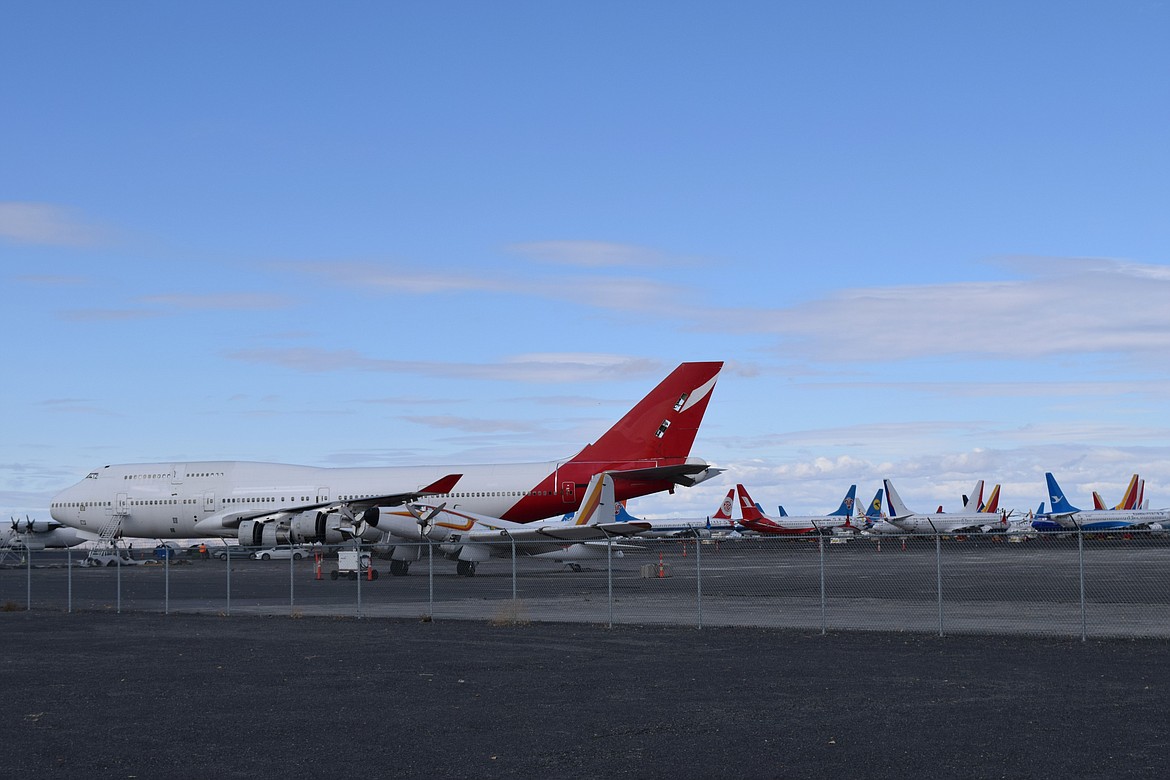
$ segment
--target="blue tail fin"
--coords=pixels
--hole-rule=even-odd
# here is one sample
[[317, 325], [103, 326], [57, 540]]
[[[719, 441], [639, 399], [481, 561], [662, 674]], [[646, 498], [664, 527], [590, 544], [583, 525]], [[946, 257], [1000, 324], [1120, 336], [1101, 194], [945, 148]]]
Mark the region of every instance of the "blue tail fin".
[[620, 502], [617, 502], [617, 508], [615, 514], [615, 519], [617, 523], [630, 522], [636, 522], [638, 519], [629, 514], [626, 508], [624, 500]]
[[838, 517], [836, 516], [852, 517], [854, 510], [856, 491], [856, 484], [850, 486], [849, 490], [836, 511], [832, 512], [829, 516]]
[[865, 527], [869, 528], [873, 525], [881, 521], [883, 489], [879, 488], [864, 515], [865, 519]]
[[1056, 481], [1052, 473], [1048, 472], [1045, 476], [1046, 478], [1053, 514], [1067, 514], [1081, 511], [1068, 502]]

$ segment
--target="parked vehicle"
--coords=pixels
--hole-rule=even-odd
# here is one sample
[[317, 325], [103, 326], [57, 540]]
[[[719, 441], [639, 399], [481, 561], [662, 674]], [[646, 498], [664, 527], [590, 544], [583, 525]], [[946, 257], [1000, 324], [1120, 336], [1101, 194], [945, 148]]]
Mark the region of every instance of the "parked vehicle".
[[249, 556], [254, 559], [261, 560], [281, 559], [286, 560], [290, 558], [297, 560], [312, 556], [313, 552], [310, 548], [300, 547], [274, 547], [255, 551]]
[[351, 579], [357, 579], [358, 575], [365, 576], [372, 580], [377, 580], [379, 571], [371, 568], [371, 553], [362, 551], [359, 558], [359, 552], [355, 550], [340, 550], [338, 554], [338, 568], [330, 573], [330, 578], [335, 580], [342, 576]]
[[226, 560], [229, 555], [233, 558], [250, 558], [253, 550], [237, 545], [217, 545], [208, 547], [211, 556], [219, 560]]

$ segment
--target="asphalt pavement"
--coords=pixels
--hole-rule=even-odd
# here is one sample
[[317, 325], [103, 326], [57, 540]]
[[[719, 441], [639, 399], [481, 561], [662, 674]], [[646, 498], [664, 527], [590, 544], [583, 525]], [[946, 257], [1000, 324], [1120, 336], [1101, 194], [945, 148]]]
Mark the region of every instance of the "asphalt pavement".
[[1092, 640], [854, 632], [824, 634], [779, 629], [570, 624], [332, 617], [279, 617], [43, 612], [0, 612], [5, 651], [0, 679], [4, 777], [649, 777], [938, 777], [995, 778], [1164, 777], [1170, 769], [1167, 734], [1170, 674], [1165, 640]]

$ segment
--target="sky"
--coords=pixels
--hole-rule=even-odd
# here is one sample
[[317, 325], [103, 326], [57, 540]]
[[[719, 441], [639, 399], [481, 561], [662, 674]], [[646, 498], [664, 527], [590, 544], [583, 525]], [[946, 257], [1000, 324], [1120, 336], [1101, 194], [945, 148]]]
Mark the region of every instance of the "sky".
[[1003, 484], [1001, 505], [1024, 512], [1045, 499], [1044, 471], [1054, 472], [1072, 503], [1117, 502], [1132, 473], [1142, 474], [1151, 506], [1170, 506], [1170, 4], [1150, 0], [1042, 2], [360, 2], [10, 2], [0, 13], [0, 262], [3, 379], [0, 383], [0, 515], [47, 517], [51, 496], [105, 463], [242, 459], [329, 466], [528, 462], [567, 457], [598, 437], [680, 361], [726, 361], [692, 454], [726, 470], [701, 486], [631, 501], [637, 516], [710, 515], [738, 481], [766, 508], [813, 514], [833, 510], [851, 483], [865, 502], [888, 477], [912, 510], [955, 509], [977, 479]]

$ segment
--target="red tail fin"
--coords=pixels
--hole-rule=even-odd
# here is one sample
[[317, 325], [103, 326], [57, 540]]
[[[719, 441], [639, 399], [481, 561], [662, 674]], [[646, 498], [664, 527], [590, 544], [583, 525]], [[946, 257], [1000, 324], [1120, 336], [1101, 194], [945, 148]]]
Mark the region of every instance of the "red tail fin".
[[713, 519], [726, 520], [732, 520], [732, 514], [735, 490], [733, 487], [728, 493], [717, 512], [712, 517]]
[[761, 519], [762, 515], [742, 484], [737, 484], [736, 488], [738, 493], [740, 506], [744, 522], [755, 521]]
[[682, 363], [596, 442], [586, 447], [569, 462], [608, 462], [650, 460], [678, 460], [687, 458], [698, 431], [723, 362]]

